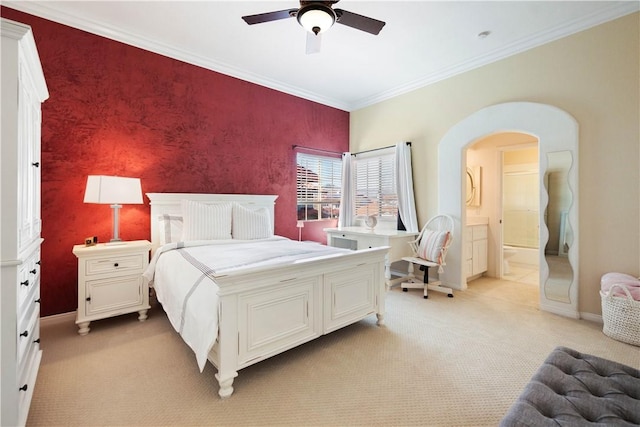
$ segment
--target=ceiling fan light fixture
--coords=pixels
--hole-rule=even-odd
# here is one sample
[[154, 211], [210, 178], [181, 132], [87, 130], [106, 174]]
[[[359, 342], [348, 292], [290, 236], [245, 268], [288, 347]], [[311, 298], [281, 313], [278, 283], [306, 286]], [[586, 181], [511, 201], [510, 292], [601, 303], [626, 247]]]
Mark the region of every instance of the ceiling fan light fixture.
[[323, 32], [330, 28], [336, 21], [336, 15], [333, 9], [323, 4], [309, 4], [299, 9], [297, 16], [297, 19], [300, 25], [308, 31], [317, 35], [318, 34]]

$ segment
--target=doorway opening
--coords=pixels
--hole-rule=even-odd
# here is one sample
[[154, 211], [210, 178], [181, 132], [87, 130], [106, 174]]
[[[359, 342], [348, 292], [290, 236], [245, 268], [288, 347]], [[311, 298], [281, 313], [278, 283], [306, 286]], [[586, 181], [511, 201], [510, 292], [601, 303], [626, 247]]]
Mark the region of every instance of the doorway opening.
[[[457, 221], [447, 259], [447, 267], [439, 278], [452, 289], [467, 290], [467, 280], [464, 248], [467, 242], [463, 226], [468, 222], [463, 182], [466, 176], [467, 148], [480, 138], [497, 133], [515, 131], [537, 136], [539, 143], [540, 173], [547, 173], [555, 155], [566, 153], [570, 161], [570, 167], [566, 176], [566, 184], [571, 196], [571, 203], [566, 215], [566, 248], [571, 275], [561, 281], [548, 280], [553, 277], [552, 266], [547, 264], [543, 251], [539, 251], [540, 268], [539, 283], [539, 293], [540, 309], [573, 318], [579, 318], [578, 303], [578, 262], [579, 258], [578, 199], [578, 125], [575, 119], [567, 113], [550, 105], [526, 102], [510, 102], [487, 107], [474, 113], [451, 128], [439, 142], [438, 163], [438, 206], [440, 211], [452, 215]], [[545, 246], [549, 238], [549, 229], [541, 212], [539, 237], [541, 247]], [[546, 211], [550, 199], [546, 188], [540, 191], [540, 209]]]
[[[466, 205], [466, 226], [472, 228], [474, 224], [485, 223], [490, 224], [488, 232], [487, 249], [487, 267], [483, 277], [493, 279], [492, 287], [514, 285], [515, 282], [532, 288], [526, 293], [531, 301], [526, 302], [537, 307], [539, 280], [539, 173], [538, 140], [536, 136], [519, 132], [498, 132], [479, 139], [466, 148], [466, 171], [481, 171], [481, 179], [477, 179], [475, 184], [478, 188], [471, 192], [482, 194], [481, 198], [472, 201], [468, 199]], [[470, 286], [474, 283], [483, 284], [487, 281], [474, 282], [479, 277], [466, 275]], [[463, 183], [462, 193], [470, 194], [469, 180]], [[502, 279], [506, 283], [496, 283]]]

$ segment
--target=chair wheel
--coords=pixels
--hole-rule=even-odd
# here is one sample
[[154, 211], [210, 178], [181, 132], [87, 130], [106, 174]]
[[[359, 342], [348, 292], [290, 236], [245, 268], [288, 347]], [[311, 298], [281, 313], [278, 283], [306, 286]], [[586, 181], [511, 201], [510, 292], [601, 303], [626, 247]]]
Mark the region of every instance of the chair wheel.
[[427, 299], [428, 299], [428, 295], [426, 295], [422, 298]]
[[453, 298], [453, 294], [449, 294], [447, 295], [449, 298]]
[[407, 292], [409, 290], [406, 288], [402, 288], [403, 293], [404, 292]]

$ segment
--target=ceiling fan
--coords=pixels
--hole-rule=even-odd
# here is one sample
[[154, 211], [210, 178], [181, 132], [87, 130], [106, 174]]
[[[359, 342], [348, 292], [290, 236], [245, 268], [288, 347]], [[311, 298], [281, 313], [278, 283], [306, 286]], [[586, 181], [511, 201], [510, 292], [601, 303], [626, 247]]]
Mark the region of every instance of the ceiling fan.
[[289, 9], [245, 16], [241, 17], [245, 22], [250, 25], [279, 20], [295, 17], [300, 25], [308, 31], [307, 36], [307, 54], [319, 52], [320, 44], [320, 34], [326, 31], [336, 22], [374, 35], [379, 34], [385, 24], [385, 22], [341, 9], [333, 9], [332, 6], [340, 0], [320, 1], [310, 1], [300, 0], [300, 8], [296, 9]]

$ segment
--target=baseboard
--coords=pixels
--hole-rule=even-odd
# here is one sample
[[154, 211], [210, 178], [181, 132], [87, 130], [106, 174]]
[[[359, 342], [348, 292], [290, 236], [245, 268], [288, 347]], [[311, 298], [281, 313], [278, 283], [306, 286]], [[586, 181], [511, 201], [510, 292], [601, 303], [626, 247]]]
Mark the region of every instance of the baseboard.
[[599, 315], [591, 313], [580, 312], [580, 318], [589, 321], [595, 322], [601, 324], [603, 324], [603, 320], [601, 315]]
[[68, 322], [75, 323], [76, 311], [64, 313], [49, 316], [41, 317], [40, 322], [41, 326], [52, 324]]

